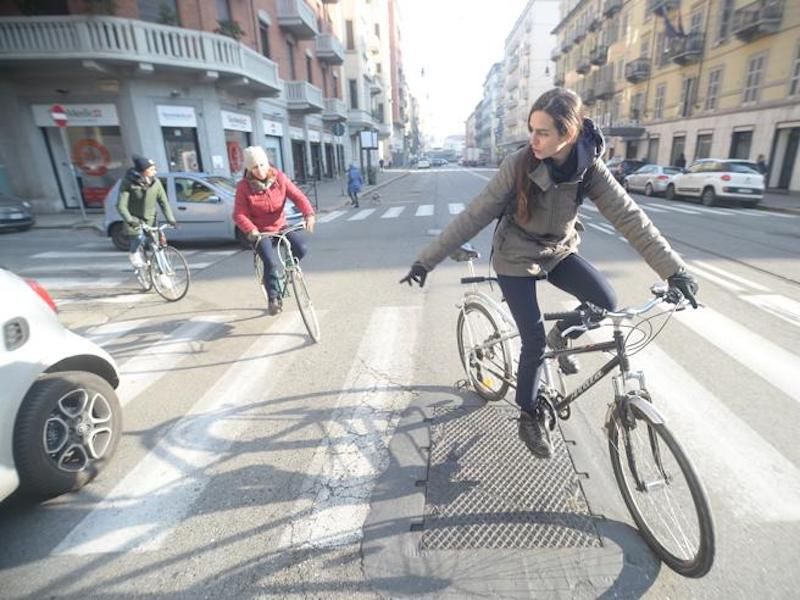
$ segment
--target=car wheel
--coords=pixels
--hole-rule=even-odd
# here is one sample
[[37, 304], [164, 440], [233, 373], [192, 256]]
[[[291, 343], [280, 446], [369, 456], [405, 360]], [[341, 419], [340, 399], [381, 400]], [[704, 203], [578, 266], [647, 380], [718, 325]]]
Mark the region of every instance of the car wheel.
[[701, 201], [704, 206], [710, 207], [716, 205], [716, 196], [713, 187], [706, 187], [703, 191], [701, 197]]
[[669, 184], [665, 192], [665, 198], [672, 201], [677, 199], [677, 195], [675, 191], [675, 186], [671, 184]]
[[97, 476], [114, 454], [122, 433], [122, 414], [118, 399], [114, 390], [105, 380], [91, 373], [73, 371], [48, 374], [39, 379], [31, 388], [23, 401], [16, 419], [13, 438], [14, 459], [20, 478], [20, 490], [23, 494], [40, 498], [50, 498], [82, 487]]
[[130, 240], [125, 231], [124, 225], [120, 222], [113, 223], [108, 231], [113, 244], [118, 250], [127, 251], [130, 247]]
[[653, 189], [652, 185], [648, 182], [645, 187], [644, 191], [645, 195], [649, 197], [653, 195]]

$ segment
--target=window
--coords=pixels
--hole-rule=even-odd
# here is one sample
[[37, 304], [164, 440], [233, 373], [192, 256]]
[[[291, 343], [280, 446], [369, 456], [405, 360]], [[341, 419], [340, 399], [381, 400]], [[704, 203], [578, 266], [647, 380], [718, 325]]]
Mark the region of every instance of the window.
[[633, 121], [638, 121], [642, 119], [642, 108], [644, 96], [642, 92], [636, 94], [632, 97], [631, 104], [630, 119]]
[[692, 77], [688, 77], [683, 80], [679, 108], [679, 116], [686, 117], [691, 115], [695, 97], [696, 85], [696, 78]]
[[176, 0], [138, 0], [138, 16], [140, 20], [167, 25], [180, 25], [178, 17], [177, 4]]
[[656, 65], [660, 66], [660, 67], [665, 65], [669, 62], [667, 53], [668, 47], [668, 39], [663, 32], [658, 32], [656, 39], [655, 54], [656, 52], [655, 61]]
[[353, 20], [346, 20], [346, 50], [355, 50], [354, 33]]
[[654, 118], [657, 119], [663, 119], [664, 106], [666, 90], [666, 84], [659, 84], [656, 88], [655, 95]]
[[626, 12], [622, 18], [622, 23], [620, 35], [627, 46], [629, 44], [628, 35], [628, 13]]
[[259, 19], [259, 34], [261, 46], [261, 51], [264, 56], [270, 59], [271, 55], [269, 41], [269, 25]]
[[214, 191], [202, 183], [196, 180], [187, 178], [175, 177], [175, 186], [176, 198], [178, 202], [204, 203], [213, 202], [218, 202], [219, 198]]
[[763, 54], [751, 58], [748, 64], [747, 76], [746, 81], [743, 99], [743, 103], [754, 102], [758, 100], [760, 84], [766, 56]]
[[358, 87], [356, 79], [348, 79], [349, 86], [350, 104], [351, 109], [359, 109], [358, 94]]
[[680, 156], [684, 154], [685, 148], [685, 136], [683, 135], [673, 137], [670, 164], [675, 165], [677, 160]]
[[374, 26], [374, 30], [376, 37], [380, 38], [380, 26], [377, 22]]
[[[651, 163], [657, 163], [658, 159], [658, 153], [660, 138], [651, 138], [648, 140], [647, 161]], [[654, 173], [657, 167], [653, 166], [650, 168]]]
[[313, 76], [313, 65], [312, 58], [306, 55], [306, 61], [307, 79], [308, 83], [312, 84], [314, 83]]
[[232, 21], [229, 0], [215, 0], [218, 21]]
[[296, 73], [295, 62], [295, 58], [294, 54], [295, 48], [293, 43], [287, 39], [287, 47], [288, 53], [287, 55], [289, 63], [290, 77], [289, 79], [293, 81], [297, 79]]
[[651, 42], [649, 33], [642, 35], [641, 39], [639, 56], [645, 57], [650, 55], [650, 44]]
[[689, 33], [693, 33], [700, 34], [702, 31], [703, 13], [704, 7], [696, 10], [691, 14], [690, 18], [690, 22]]
[[705, 133], [703, 134], [698, 134], [696, 143], [694, 160], [710, 157], [711, 153], [712, 133]]
[[735, 0], [721, 0], [720, 15], [719, 26], [717, 38], [718, 44], [726, 41], [729, 35]]
[[708, 88], [705, 103], [705, 110], [710, 111], [716, 110], [718, 107], [718, 98], [722, 72], [722, 67], [710, 71], [709, 75]]
[[618, 40], [619, 34], [619, 23], [618, 16], [616, 16], [608, 23], [606, 31], [606, 40], [609, 45], [613, 44]]
[[750, 154], [750, 148], [752, 140], [752, 131], [737, 131], [732, 134], [730, 153], [729, 151], [729, 158], [748, 159]]
[[339, 78], [337, 74], [333, 72], [332, 76], [333, 84], [333, 90], [332, 97], [336, 98], [340, 98], [339, 83]]
[[797, 45], [793, 67], [791, 73], [789, 95], [796, 95], [800, 94], [800, 44]]

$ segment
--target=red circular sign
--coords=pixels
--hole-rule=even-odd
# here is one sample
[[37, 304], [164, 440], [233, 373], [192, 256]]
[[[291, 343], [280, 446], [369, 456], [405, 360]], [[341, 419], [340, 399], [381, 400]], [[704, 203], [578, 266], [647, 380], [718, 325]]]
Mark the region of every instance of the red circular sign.
[[73, 161], [81, 170], [85, 175], [90, 176], [101, 177], [107, 174], [108, 170], [108, 166], [111, 161], [111, 155], [108, 149], [95, 139], [86, 138], [76, 141], [72, 148], [72, 157]]
[[67, 123], [67, 117], [66, 113], [64, 109], [61, 105], [55, 105], [51, 106], [50, 110], [50, 114], [55, 124], [60, 128], [66, 127]]

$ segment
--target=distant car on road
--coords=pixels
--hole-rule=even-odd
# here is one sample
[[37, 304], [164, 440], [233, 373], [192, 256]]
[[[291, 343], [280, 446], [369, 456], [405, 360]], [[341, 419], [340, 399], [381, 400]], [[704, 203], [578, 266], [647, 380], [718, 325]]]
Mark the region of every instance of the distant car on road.
[[675, 167], [652, 164], [647, 164], [624, 177], [623, 184], [627, 191], [642, 191], [647, 196], [651, 196], [655, 194], [661, 194], [665, 192], [668, 184], [674, 176], [681, 173], [682, 169]]
[[431, 164], [429, 160], [425, 159], [419, 159], [417, 163], [417, 169], [421, 169], [430, 168]]
[[638, 159], [624, 159], [620, 157], [613, 157], [605, 164], [613, 176], [621, 183], [623, 182], [625, 176], [637, 170], [648, 163], [646, 161]]
[[449, 164], [447, 160], [442, 158], [435, 158], [431, 160], [431, 165], [434, 167], [443, 166], [447, 166], [445, 165]]
[[672, 200], [682, 197], [698, 197], [705, 206], [712, 206], [720, 200], [731, 200], [750, 207], [755, 206], [763, 200], [764, 186], [764, 175], [738, 160], [718, 159], [703, 159], [697, 161], [682, 173], [675, 176], [666, 189], [666, 198]]
[[37, 498], [48, 498], [78, 489], [93, 479], [110, 460], [122, 435], [122, 413], [115, 390], [119, 383], [118, 370], [112, 357], [94, 343], [64, 328], [57, 318], [55, 302], [36, 281], [23, 279], [4, 269], [0, 269], [0, 322], [3, 328], [3, 338], [0, 344], [0, 379], [2, 386], [0, 409], [0, 501], [17, 490]]
[[32, 207], [30, 203], [15, 197], [0, 192], [0, 231], [24, 231], [30, 229], [35, 223]]

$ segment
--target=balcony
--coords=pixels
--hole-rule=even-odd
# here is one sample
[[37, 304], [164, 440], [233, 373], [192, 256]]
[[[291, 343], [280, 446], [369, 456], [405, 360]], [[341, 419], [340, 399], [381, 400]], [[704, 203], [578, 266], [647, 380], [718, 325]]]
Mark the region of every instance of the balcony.
[[774, 33], [779, 30], [783, 14], [783, 0], [759, 0], [736, 10], [734, 13], [732, 31], [738, 38], [746, 42]]
[[679, 65], [686, 65], [695, 63], [702, 59], [704, 48], [704, 34], [697, 32], [688, 34], [686, 37], [671, 38], [666, 54], [667, 59]]
[[583, 27], [578, 27], [578, 28], [575, 32], [573, 38], [574, 43], [578, 43], [585, 39], [587, 33], [586, 29], [582, 28]]
[[558, 46], [552, 50], [551, 53], [550, 57], [551, 61], [555, 62], [560, 56], [561, 54], [561, 50]]
[[563, 53], [567, 53], [572, 46], [573, 44], [572, 39], [566, 38], [562, 41], [561, 48], [561, 52]]
[[389, 123], [378, 122], [376, 125], [378, 132], [378, 138], [383, 139], [389, 138], [392, 134], [392, 125]]
[[348, 112], [347, 121], [352, 134], [354, 130], [363, 129], [371, 129], [375, 127], [375, 123], [370, 112], [360, 109], [351, 109]]
[[603, 6], [603, 15], [608, 18], [611, 18], [621, 10], [623, 2], [622, 0], [606, 0]]
[[316, 54], [319, 60], [330, 65], [341, 65], [344, 61], [344, 49], [342, 44], [334, 34], [328, 33], [320, 33], [316, 39]]
[[606, 64], [607, 60], [608, 50], [608, 46], [605, 44], [599, 44], [592, 49], [590, 53], [590, 62], [592, 65], [599, 66]]
[[384, 85], [382, 79], [377, 74], [371, 78], [369, 86], [370, 95], [374, 96], [379, 95], [384, 92]]
[[509, 77], [506, 83], [506, 90], [510, 92], [514, 90], [518, 87], [519, 83], [519, 81], [517, 77]]
[[312, 39], [318, 35], [316, 16], [313, 9], [306, 4], [304, 0], [278, 0], [277, 8], [278, 24], [284, 30], [291, 33], [299, 39]]
[[517, 69], [519, 65], [519, 57], [518, 55], [514, 55], [509, 58], [508, 63], [507, 72], [511, 73]]
[[564, 74], [560, 73], [556, 73], [553, 79], [553, 83], [555, 87], [563, 87], [565, 83], [565, 79]]
[[581, 95], [584, 105], [591, 106], [595, 104], [597, 99], [596, 96], [594, 85], [591, 81], [584, 88]]
[[663, 10], [665, 13], [671, 10], [678, 8], [680, 4], [680, 0], [648, 0], [647, 8], [647, 12], [653, 12], [659, 10]]
[[343, 100], [336, 98], [324, 98], [324, 106], [322, 114], [322, 119], [326, 121], [342, 121], [347, 120], [347, 108], [345, 103]]
[[626, 80], [632, 83], [638, 83], [647, 80], [650, 76], [651, 70], [650, 59], [646, 57], [641, 57], [629, 62], [625, 65], [625, 76]]
[[600, 15], [596, 14], [592, 16], [587, 25], [587, 27], [590, 32], [594, 32], [600, 29], [602, 22]]
[[286, 81], [286, 98], [288, 110], [293, 112], [308, 113], [315, 113], [322, 112], [325, 107], [321, 89], [312, 85], [305, 81]]
[[588, 73], [591, 69], [591, 64], [588, 56], [582, 55], [578, 57], [575, 71], [580, 74], [584, 74]]
[[608, 100], [614, 96], [614, 87], [613, 80], [609, 77], [600, 77], [597, 81], [594, 87], [597, 98], [603, 100]]
[[98, 16], [51, 16], [47, 17], [16, 17], [0, 19], [0, 63], [41, 61], [64, 66], [70, 63], [113, 71], [133, 65], [142, 75], [156, 70], [169, 73], [184, 72], [201, 73], [207, 81], [219, 80], [229, 85], [245, 87], [262, 97], [279, 95], [283, 88], [275, 63], [234, 40], [222, 35], [122, 18]]

